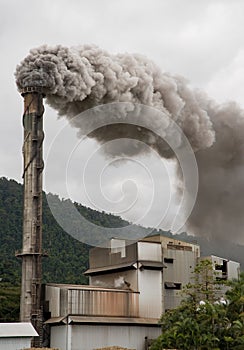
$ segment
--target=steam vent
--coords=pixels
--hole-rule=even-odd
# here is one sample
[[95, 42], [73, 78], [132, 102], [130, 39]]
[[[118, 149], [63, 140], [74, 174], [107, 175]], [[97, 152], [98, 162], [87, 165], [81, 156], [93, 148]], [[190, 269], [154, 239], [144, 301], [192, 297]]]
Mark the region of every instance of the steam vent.
[[23, 238], [22, 251], [15, 254], [22, 258], [22, 279], [21, 294], [20, 317], [21, 322], [31, 322], [41, 337], [34, 338], [33, 346], [39, 346], [41, 342], [42, 317], [41, 296], [41, 285], [42, 267], [41, 263], [42, 255], [42, 172], [44, 166], [42, 156], [42, 146], [44, 137], [43, 126], [43, 115], [44, 111], [43, 102], [43, 93], [41, 88], [35, 87], [25, 87], [21, 92], [24, 99], [24, 113], [23, 117], [24, 137], [23, 150], [24, 166], [23, 171], [24, 187], [23, 220]]

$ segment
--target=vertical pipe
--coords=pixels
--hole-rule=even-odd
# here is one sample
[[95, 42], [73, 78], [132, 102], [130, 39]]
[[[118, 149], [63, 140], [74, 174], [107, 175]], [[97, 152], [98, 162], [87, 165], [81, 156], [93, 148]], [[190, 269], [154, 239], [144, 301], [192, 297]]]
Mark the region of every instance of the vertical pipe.
[[24, 115], [23, 119], [24, 133], [23, 153], [24, 167], [23, 175], [24, 183], [23, 223], [23, 244], [21, 253], [17, 254], [22, 258], [22, 282], [21, 289], [20, 322], [31, 322], [41, 337], [34, 339], [33, 346], [40, 346], [42, 330], [41, 289], [42, 265], [41, 261], [42, 257], [42, 173], [43, 169], [42, 146], [44, 136], [43, 127], [43, 115], [44, 111], [43, 102], [43, 93], [37, 88], [26, 88], [21, 92], [24, 99]]

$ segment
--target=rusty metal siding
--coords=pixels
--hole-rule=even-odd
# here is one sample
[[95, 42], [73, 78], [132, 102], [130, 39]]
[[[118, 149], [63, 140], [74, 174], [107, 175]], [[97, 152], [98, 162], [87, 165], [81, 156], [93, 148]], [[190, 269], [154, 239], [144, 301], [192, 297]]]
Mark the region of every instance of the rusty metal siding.
[[104, 316], [115, 316], [134, 317], [138, 317], [137, 297], [138, 298], [137, 294], [129, 292], [106, 291], [100, 290], [68, 290], [68, 310], [67, 314], [71, 314]]
[[98, 288], [90, 288], [84, 287], [84, 289], [80, 288], [59, 288], [60, 292], [59, 304], [57, 307], [57, 300], [55, 300], [57, 295], [57, 287], [47, 286], [48, 290], [47, 297], [50, 307], [51, 317], [57, 317], [71, 315], [109, 316], [128, 317], [138, 317], [139, 312], [138, 309], [138, 299], [139, 293], [123, 290], [113, 290]]

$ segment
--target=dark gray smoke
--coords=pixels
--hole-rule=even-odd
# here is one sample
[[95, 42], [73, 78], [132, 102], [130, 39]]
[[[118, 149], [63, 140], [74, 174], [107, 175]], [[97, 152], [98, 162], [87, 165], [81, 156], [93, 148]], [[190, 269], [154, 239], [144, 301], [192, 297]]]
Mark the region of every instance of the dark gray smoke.
[[[125, 54], [121, 55], [111, 55], [97, 47], [88, 45], [77, 48], [68, 48], [60, 46], [52, 47], [43, 46], [39, 48], [31, 50], [30, 53], [18, 67], [16, 71], [17, 85], [20, 91], [23, 87], [37, 85], [42, 86], [47, 98], [47, 102], [61, 114], [71, 118], [83, 111], [95, 106], [112, 102], [132, 102], [154, 107], [164, 112], [177, 122], [188, 138], [194, 150], [210, 147], [214, 140], [214, 134], [211, 123], [207, 114], [197, 103], [194, 92], [189, 89], [184, 79], [179, 77], [174, 77], [162, 72], [154, 63], [142, 56]], [[102, 131], [95, 136], [101, 141], [111, 140], [111, 133]], [[112, 138], [120, 138], [120, 128], [112, 132]], [[147, 138], [151, 138], [150, 131]]]
[[244, 244], [244, 217], [243, 213], [244, 203], [244, 112], [235, 102], [221, 105], [206, 101], [200, 101], [201, 106], [206, 109], [212, 121], [216, 136], [216, 142], [209, 149], [196, 152], [199, 174], [199, 187], [197, 199], [194, 209], [189, 220], [189, 224], [194, 233], [211, 238], [222, 238], [228, 240], [238, 241], [239, 243]]
[[[244, 206], [244, 197], [242, 193], [244, 189], [243, 168], [243, 112], [235, 104], [217, 105], [208, 99], [205, 95], [190, 89], [185, 79], [162, 72], [154, 63], [142, 56], [125, 54], [112, 55], [94, 46], [85, 45], [77, 48], [68, 48], [60, 46], [53, 47], [43, 46], [33, 50], [16, 69], [16, 77], [17, 85], [20, 90], [27, 86], [42, 86], [47, 98], [47, 102], [61, 114], [71, 120], [75, 115], [92, 107], [112, 102], [125, 102], [138, 103], [153, 107], [163, 112], [180, 126], [195, 152], [199, 168], [200, 181], [197, 202], [189, 221], [189, 225], [196, 235], [200, 234], [225, 238], [232, 236], [241, 240], [244, 223], [244, 217], [242, 213]], [[173, 156], [159, 139], [148, 130], [125, 125], [121, 127], [110, 126], [100, 128], [90, 135], [100, 142], [126, 137], [142, 140], [158, 150], [161, 156], [169, 157]], [[149, 120], [152, 124], [159, 121]], [[83, 126], [76, 123], [79, 128]]]

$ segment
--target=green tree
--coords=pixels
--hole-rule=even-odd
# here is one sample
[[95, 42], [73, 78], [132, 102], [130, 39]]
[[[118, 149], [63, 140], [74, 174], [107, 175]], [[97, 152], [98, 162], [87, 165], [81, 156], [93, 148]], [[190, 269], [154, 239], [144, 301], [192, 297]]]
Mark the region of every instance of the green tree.
[[230, 288], [226, 293], [226, 296], [228, 300], [227, 316], [230, 322], [225, 336], [225, 340], [229, 345], [229, 349], [234, 349], [239, 350], [244, 349], [244, 273], [240, 273], [240, 279], [231, 281], [228, 284]]
[[199, 349], [203, 350], [216, 349], [221, 349], [219, 346], [221, 339], [224, 335], [229, 322], [228, 318], [226, 316], [226, 306], [219, 304], [213, 304], [208, 301], [201, 303], [196, 307], [192, 300], [186, 300], [177, 308], [167, 312], [162, 316], [161, 320], [162, 334], [153, 345], [151, 349], [156, 350], [167, 348], [171, 348], [184, 350]]
[[184, 291], [186, 297], [178, 308], [169, 311], [162, 315], [161, 320], [162, 334], [152, 345], [151, 350], [160, 350], [166, 348], [196, 350], [236, 349], [237, 350], [244, 349], [243, 316], [243, 274], [238, 281], [231, 282], [225, 299], [217, 299], [218, 291], [219, 287], [216, 283], [211, 263], [202, 260], [197, 266], [195, 270], [194, 282], [189, 284]]
[[192, 282], [186, 285], [183, 291], [188, 299], [195, 303], [199, 303], [201, 301], [206, 301], [213, 302], [219, 299], [219, 292], [221, 288], [220, 283], [216, 279], [216, 274], [213, 268], [212, 262], [208, 259], [204, 259], [199, 262], [196, 266], [193, 273]]
[[0, 322], [8, 322], [19, 321], [19, 307], [20, 291], [20, 287], [18, 286], [12, 286], [12, 285], [8, 283], [0, 282]]
[[230, 288], [226, 293], [226, 295], [229, 301], [228, 314], [231, 320], [239, 318], [242, 318], [244, 314], [244, 274], [243, 271], [240, 275], [239, 279], [236, 279], [228, 282], [228, 284], [227, 284]]

